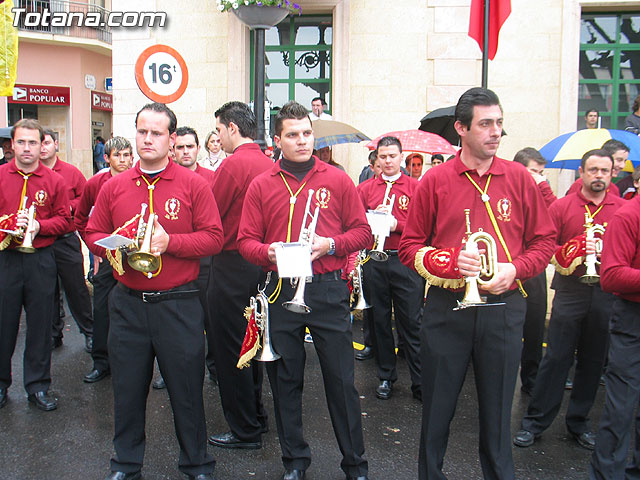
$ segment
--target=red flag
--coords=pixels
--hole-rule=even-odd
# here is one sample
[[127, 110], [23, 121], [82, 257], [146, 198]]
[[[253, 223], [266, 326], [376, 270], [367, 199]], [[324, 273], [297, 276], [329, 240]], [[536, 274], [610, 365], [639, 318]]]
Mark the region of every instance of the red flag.
[[[488, 59], [493, 60], [496, 54], [500, 29], [511, 12], [511, 0], [490, 0], [489, 25], [489, 46]], [[484, 16], [484, 2], [489, 0], [471, 0], [470, 13], [469, 36], [476, 40], [480, 47], [481, 51], [483, 50]]]

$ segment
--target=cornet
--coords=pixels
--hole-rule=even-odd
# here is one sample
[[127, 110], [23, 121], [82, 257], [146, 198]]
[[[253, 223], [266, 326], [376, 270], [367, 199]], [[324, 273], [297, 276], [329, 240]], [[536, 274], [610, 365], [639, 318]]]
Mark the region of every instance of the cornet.
[[470, 209], [464, 209], [465, 216], [467, 240], [465, 244], [465, 251], [479, 254], [478, 243], [484, 243], [486, 251], [484, 254], [480, 254], [481, 270], [479, 274], [473, 276], [465, 277], [465, 293], [463, 299], [457, 302], [457, 307], [453, 310], [458, 310], [470, 307], [492, 305], [498, 304], [489, 304], [479, 295], [478, 284], [483, 285], [489, 282], [498, 271], [497, 252], [496, 243], [492, 236], [481, 229], [473, 234], [470, 227]]
[[[35, 217], [35, 205], [33, 202], [27, 211], [28, 219], [27, 225], [24, 229], [20, 229], [20, 233], [23, 238], [22, 243], [15, 249], [23, 253], [33, 253], [37, 250], [32, 246], [33, 237], [33, 233]], [[27, 198], [26, 195], [23, 200], [23, 208], [26, 206]]]
[[365, 256], [364, 251], [361, 250], [358, 254], [355, 262], [355, 266], [352, 278], [353, 291], [352, 293], [356, 300], [355, 304], [352, 308], [352, 310], [362, 310], [371, 308], [371, 306], [366, 300], [364, 295], [363, 286], [362, 264]]
[[145, 273], [149, 275], [158, 269], [160, 264], [160, 259], [151, 253], [151, 242], [154, 229], [154, 222], [158, 215], [150, 213], [146, 224], [144, 218], [148, 205], [143, 203], [141, 206], [141, 210], [136, 237], [136, 245], [139, 245], [138, 250], [128, 254], [128, 264], [135, 270]]
[[260, 355], [255, 359], [264, 362], [269, 362], [278, 360], [281, 356], [272, 348], [270, 333], [269, 306], [268, 299], [264, 292], [264, 289], [258, 289], [258, 293], [255, 297], [251, 297], [250, 306], [255, 311], [255, 320], [257, 325], [261, 332], [262, 342]]
[[[313, 240], [317, 223], [319, 211], [317, 206], [312, 216], [310, 210], [311, 203], [314, 190], [309, 188], [305, 212], [303, 218], [298, 242], [305, 245], [308, 245], [310, 250]], [[304, 303], [304, 293], [306, 281], [306, 277], [298, 277], [295, 281], [297, 285], [293, 299], [282, 304], [283, 308], [296, 313], [307, 314], [311, 312], [311, 308]], [[308, 217], [312, 217], [308, 227], [305, 227]]]
[[[370, 258], [374, 260], [374, 261], [383, 262], [388, 260], [388, 255], [384, 251], [384, 244], [388, 235], [383, 235], [379, 234], [374, 236], [374, 248], [369, 253]], [[388, 207], [389, 213], [386, 214], [388, 219], [390, 219], [395, 201], [395, 194], [389, 197], [389, 194], [393, 183], [387, 183], [387, 187], [385, 193], [382, 204], [383, 207]]]
[[581, 283], [590, 284], [594, 284], [598, 283], [600, 278], [596, 269], [596, 264], [600, 263], [597, 258], [597, 256], [602, 250], [603, 242], [601, 237], [595, 238], [596, 233], [603, 235], [605, 231], [605, 227], [597, 224], [595, 226], [592, 219], [589, 214], [585, 213], [585, 231], [587, 240], [595, 240], [595, 245], [596, 253], [587, 255], [586, 256], [584, 263], [586, 267], [586, 273], [579, 279]]

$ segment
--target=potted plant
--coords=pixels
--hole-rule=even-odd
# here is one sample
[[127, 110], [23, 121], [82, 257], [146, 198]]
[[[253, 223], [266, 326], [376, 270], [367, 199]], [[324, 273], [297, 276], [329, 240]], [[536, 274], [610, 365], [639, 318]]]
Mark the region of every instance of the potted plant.
[[272, 27], [279, 23], [289, 14], [301, 14], [301, 6], [288, 0], [217, 0], [217, 8], [222, 12], [231, 10], [241, 21], [251, 28], [255, 29], [260, 28], [267, 29]]

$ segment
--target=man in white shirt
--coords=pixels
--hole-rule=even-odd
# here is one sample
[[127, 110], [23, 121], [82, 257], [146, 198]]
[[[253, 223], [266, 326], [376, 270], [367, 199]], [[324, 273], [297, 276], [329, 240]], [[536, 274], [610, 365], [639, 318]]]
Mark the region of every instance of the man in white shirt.
[[312, 104], [312, 110], [309, 116], [312, 121], [319, 120], [317, 119], [326, 120], [332, 120], [332, 116], [326, 113], [324, 113], [324, 109], [327, 105], [325, 101], [320, 97], [315, 97], [317, 98], [312, 99], [311, 106]]

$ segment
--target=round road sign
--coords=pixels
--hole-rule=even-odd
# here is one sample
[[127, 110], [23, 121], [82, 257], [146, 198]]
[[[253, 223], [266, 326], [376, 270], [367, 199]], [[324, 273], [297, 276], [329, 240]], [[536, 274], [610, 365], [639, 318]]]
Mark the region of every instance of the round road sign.
[[176, 50], [166, 45], [154, 45], [144, 50], [137, 59], [135, 69], [136, 81], [143, 94], [153, 101], [161, 103], [172, 103], [181, 97], [185, 91], [188, 83], [188, 71], [185, 61]]

